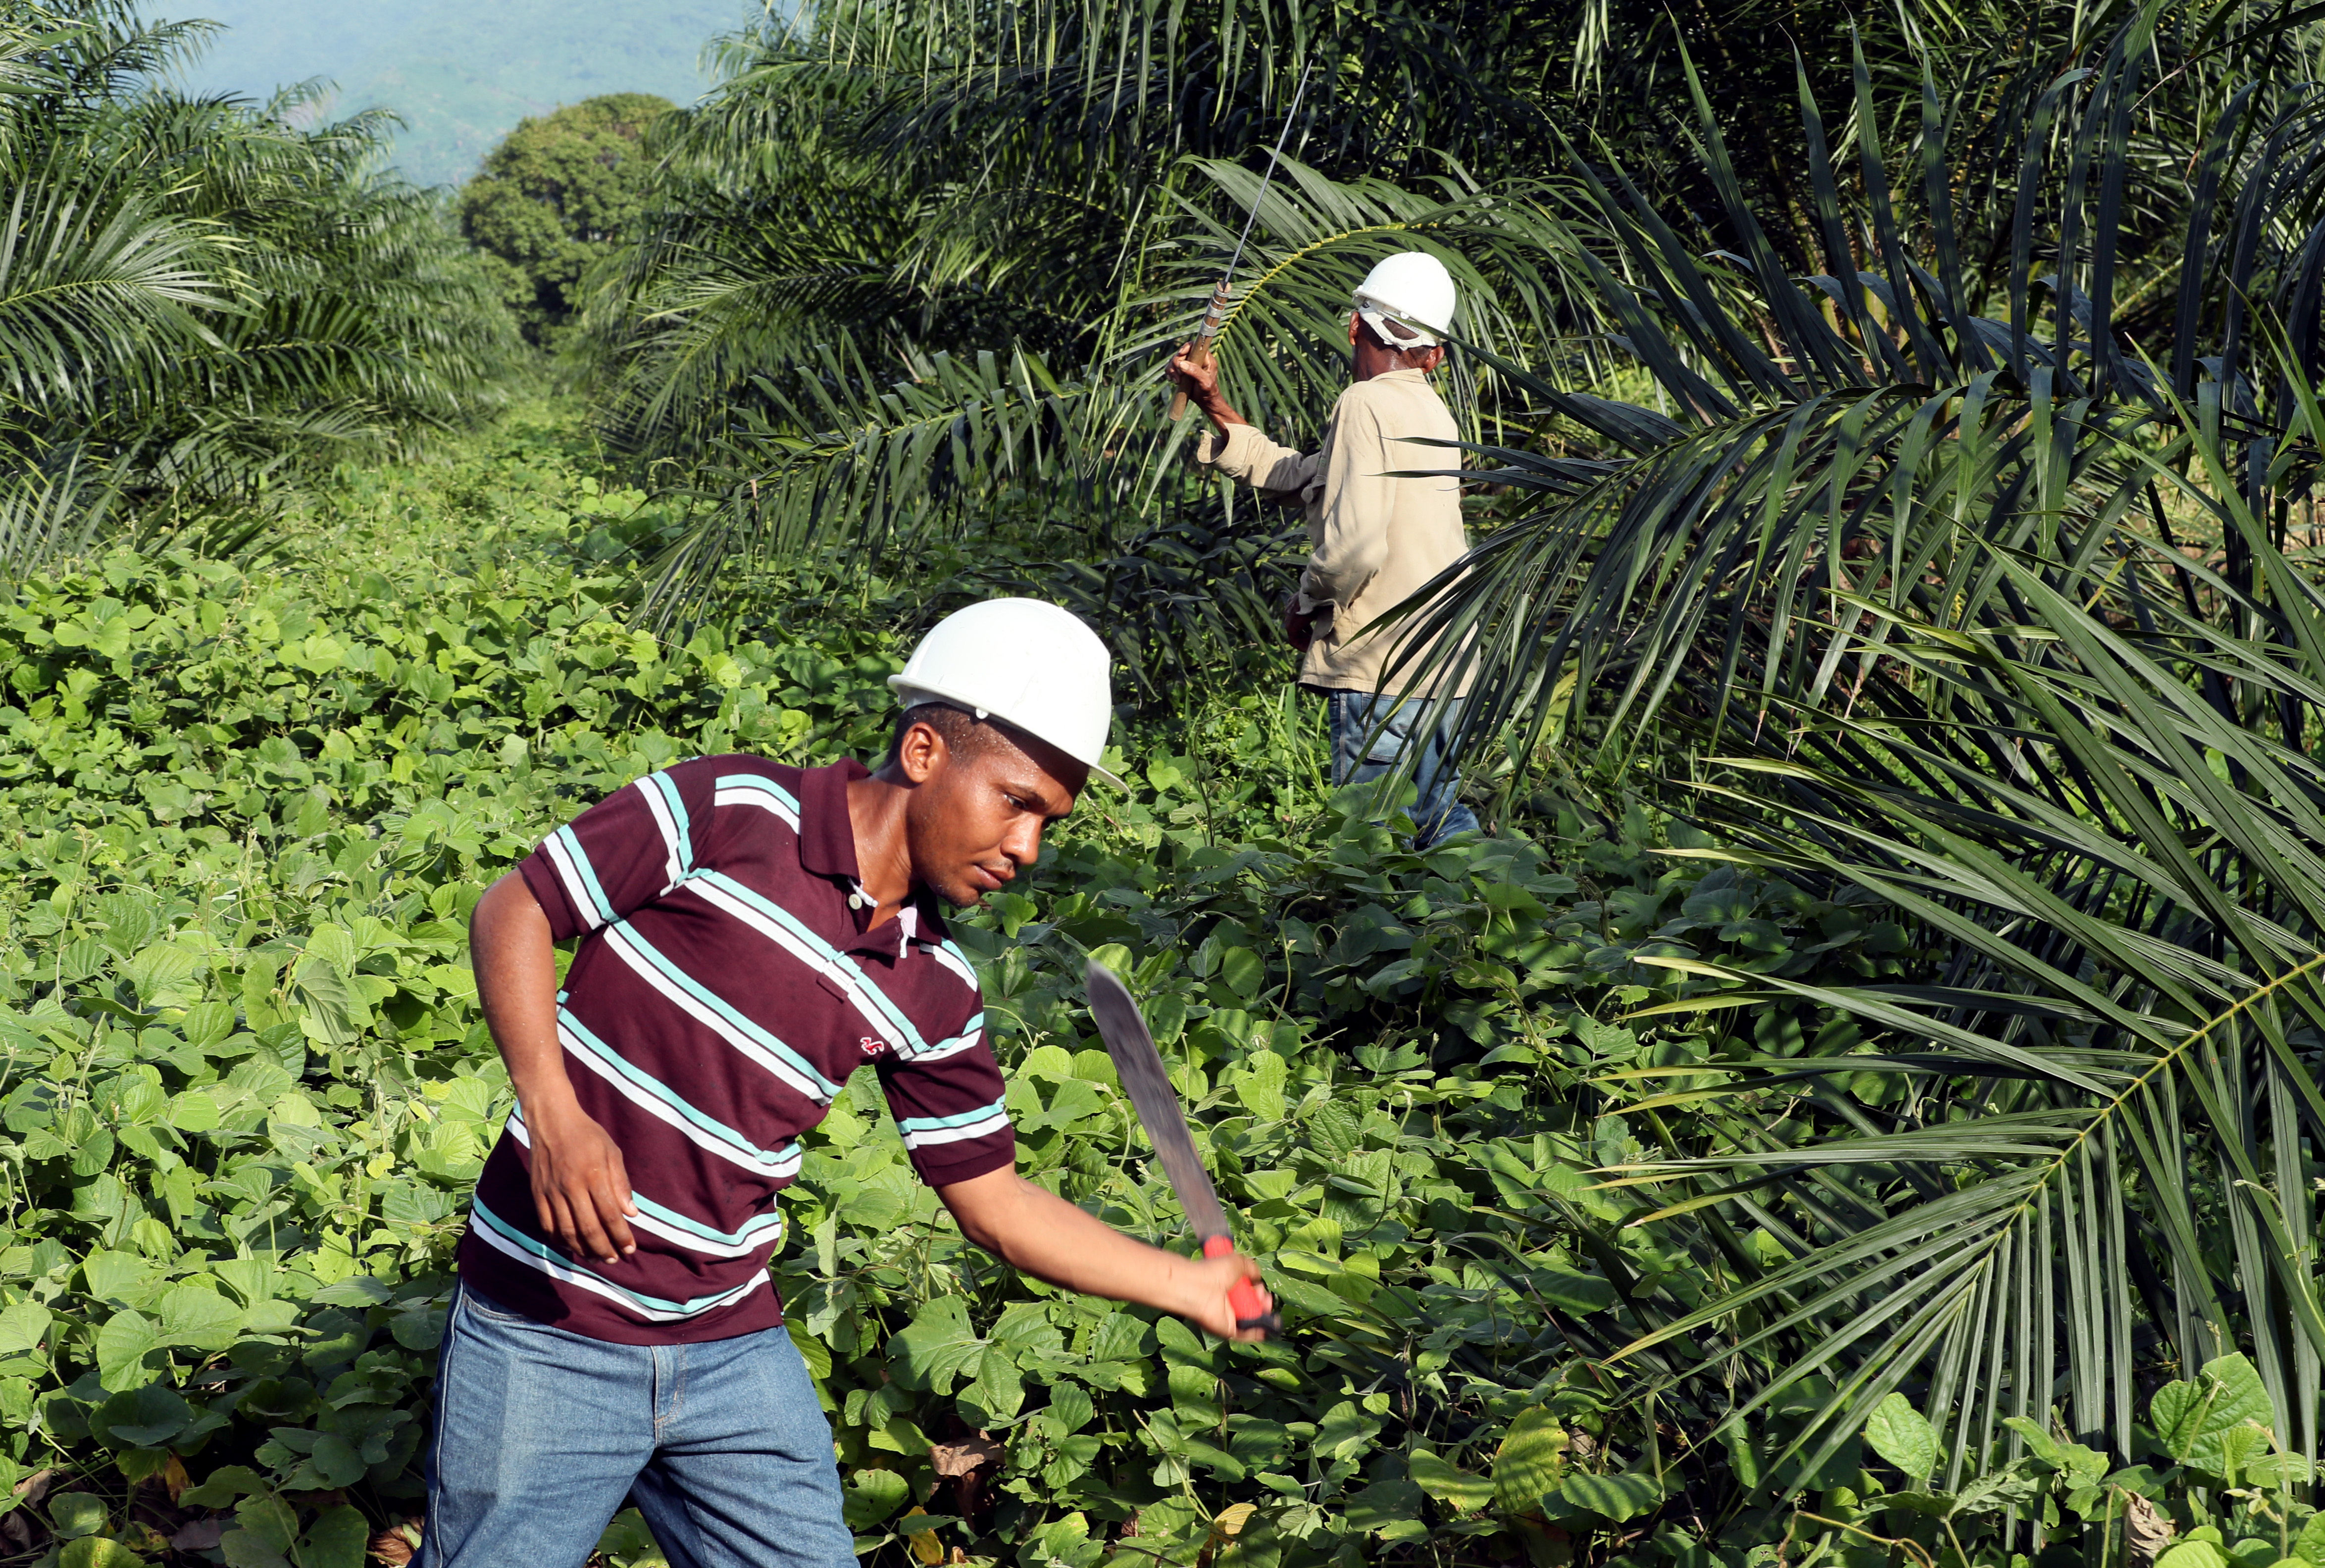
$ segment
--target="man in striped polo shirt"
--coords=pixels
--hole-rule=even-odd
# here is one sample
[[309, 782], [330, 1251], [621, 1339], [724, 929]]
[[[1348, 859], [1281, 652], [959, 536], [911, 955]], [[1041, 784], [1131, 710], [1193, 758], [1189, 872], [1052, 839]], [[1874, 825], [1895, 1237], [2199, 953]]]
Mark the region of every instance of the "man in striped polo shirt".
[[[1102, 753], [1111, 711], [1107, 654], [1098, 637], [1066, 611], [1033, 600], [995, 600], [963, 610], [931, 631], [895, 684], [905, 705], [887, 761], [875, 774], [850, 761], [804, 770], [740, 755], [702, 759], [640, 779], [561, 827], [477, 903], [471, 937], [480, 1000], [519, 1101], [477, 1189], [440, 1366], [423, 1545], [424, 1568], [579, 1568], [625, 1496], [635, 1499], [674, 1568], [852, 1565], [830, 1434], [770, 1283], [769, 1260], [783, 1234], [775, 1196], [800, 1171], [799, 1135], [820, 1121], [852, 1072], [868, 1064], [879, 1075], [912, 1161], [976, 1244], [1051, 1284], [1157, 1307], [1238, 1338], [1229, 1288], [1258, 1269], [1241, 1256], [1192, 1260], [1137, 1241], [1016, 1175], [1003, 1080], [986, 1037], [975, 971], [948, 937], [938, 905], [972, 906], [1036, 859], [1042, 826], [1066, 815]], [[552, 943], [579, 939], [560, 991]]]

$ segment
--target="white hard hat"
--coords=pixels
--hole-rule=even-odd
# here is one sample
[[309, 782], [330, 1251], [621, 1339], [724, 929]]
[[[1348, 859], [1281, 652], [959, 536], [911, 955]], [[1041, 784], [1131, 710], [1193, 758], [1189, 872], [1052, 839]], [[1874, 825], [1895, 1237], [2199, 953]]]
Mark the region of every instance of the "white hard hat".
[[[1447, 269], [1433, 254], [1416, 251], [1393, 254], [1377, 263], [1355, 291], [1355, 307], [1383, 341], [1396, 346], [1435, 347], [1451, 328], [1456, 301], [1456, 287]], [[1394, 321], [1418, 335], [1409, 337], [1388, 330], [1384, 318]]]
[[996, 718], [1059, 749], [1119, 789], [1123, 782], [1100, 764], [1112, 715], [1108, 650], [1082, 621], [1061, 606], [1034, 599], [1012, 597], [985, 601], [957, 611], [931, 629], [915, 647], [903, 672], [888, 678], [905, 709], [939, 700], [969, 711], [979, 719]]

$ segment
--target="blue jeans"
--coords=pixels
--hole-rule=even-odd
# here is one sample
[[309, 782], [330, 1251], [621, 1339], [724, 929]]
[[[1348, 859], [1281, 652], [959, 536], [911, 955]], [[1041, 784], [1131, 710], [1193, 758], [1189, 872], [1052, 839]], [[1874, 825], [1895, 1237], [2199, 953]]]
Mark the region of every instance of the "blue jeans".
[[1329, 693], [1335, 788], [1376, 779], [1394, 770], [1416, 744], [1420, 747], [1410, 774], [1418, 797], [1408, 811], [1417, 829], [1414, 849], [1423, 851], [1456, 833], [1478, 831], [1480, 825], [1471, 810], [1459, 800], [1460, 780], [1447, 754], [1449, 735], [1459, 718], [1460, 698], [1442, 701], [1334, 689]]
[[845, 1525], [831, 1433], [797, 1349], [783, 1327], [720, 1341], [672, 1346], [623, 1345], [574, 1334], [504, 1309], [463, 1287], [456, 1292], [440, 1352], [423, 1539], [413, 1568], [580, 1568], [627, 1495], [634, 1499], [674, 1568], [855, 1568], [854, 1538]]

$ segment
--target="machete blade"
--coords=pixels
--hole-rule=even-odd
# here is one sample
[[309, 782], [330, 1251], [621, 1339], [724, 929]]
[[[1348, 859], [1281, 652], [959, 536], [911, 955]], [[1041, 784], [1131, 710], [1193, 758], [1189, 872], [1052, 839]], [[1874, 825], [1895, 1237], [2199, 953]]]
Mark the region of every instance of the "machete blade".
[[1226, 1216], [1193, 1144], [1177, 1090], [1173, 1086], [1138, 1008], [1120, 978], [1093, 959], [1087, 967], [1086, 983], [1091, 1007], [1107, 1050], [1191, 1226], [1200, 1241], [1228, 1233]]

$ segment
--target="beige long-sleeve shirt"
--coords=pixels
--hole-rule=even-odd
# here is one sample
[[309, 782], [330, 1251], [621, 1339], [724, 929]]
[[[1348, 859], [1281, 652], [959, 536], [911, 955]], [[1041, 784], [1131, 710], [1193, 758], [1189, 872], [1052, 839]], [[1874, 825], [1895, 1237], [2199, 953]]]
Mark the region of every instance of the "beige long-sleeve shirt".
[[1407, 634], [1412, 622], [1367, 631], [1369, 623], [1468, 552], [1458, 482], [1450, 477], [1394, 477], [1399, 472], [1459, 466], [1459, 453], [1419, 439], [1452, 441], [1459, 436], [1454, 420], [1420, 370], [1403, 368], [1349, 386], [1337, 401], [1319, 450], [1308, 455], [1274, 444], [1251, 425], [1236, 425], [1206, 436], [1197, 447], [1196, 461], [1264, 492], [1300, 493], [1304, 504], [1312, 554], [1301, 576], [1299, 604], [1302, 610], [1330, 609], [1329, 626], [1321, 619], [1300, 671], [1301, 684], [1320, 688], [1434, 696], [1412, 687], [1418, 671], [1409, 664], [1385, 685], [1383, 670]]

